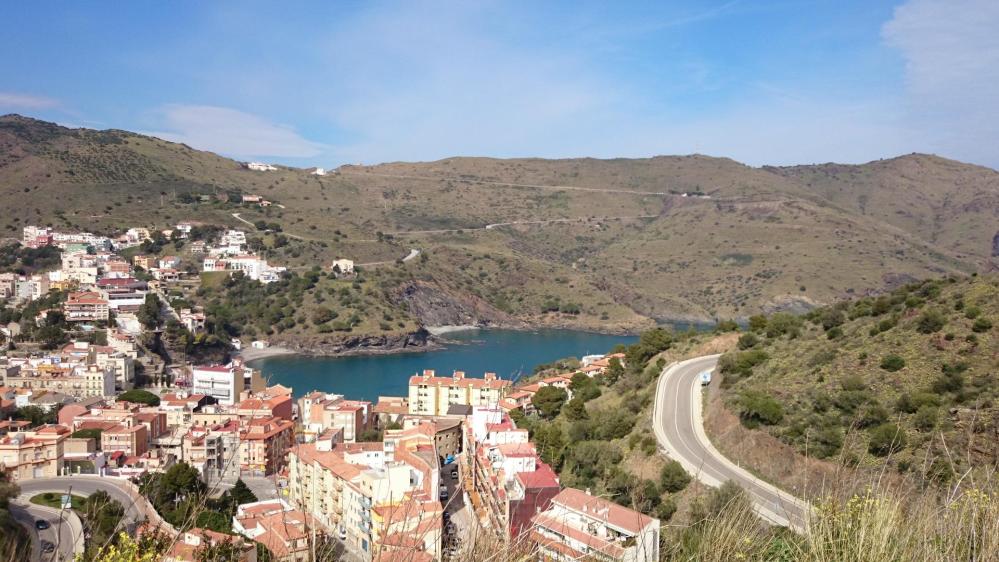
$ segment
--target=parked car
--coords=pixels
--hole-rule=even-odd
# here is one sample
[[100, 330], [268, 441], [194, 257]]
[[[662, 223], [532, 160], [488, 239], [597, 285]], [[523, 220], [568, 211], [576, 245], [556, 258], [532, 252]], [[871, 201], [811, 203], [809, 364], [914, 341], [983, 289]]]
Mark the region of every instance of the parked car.
[[345, 541], [347, 537], [346, 529], [344, 527], [340, 527], [338, 531], [338, 536], [340, 541]]
[[52, 542], [48, 541], [41, 541], [41, 552], [46, 554], [54, 552], [56, 546]]
[[457, 470], [453, 470], [452, 469], [451, 474], [452, 479], [457, 479], [458, 477], [458, 472]]
[[440, 492], [440, 499], [442, 500], [446, 500], [448, 497], [448, 493], [446, 489], [441, 489]]

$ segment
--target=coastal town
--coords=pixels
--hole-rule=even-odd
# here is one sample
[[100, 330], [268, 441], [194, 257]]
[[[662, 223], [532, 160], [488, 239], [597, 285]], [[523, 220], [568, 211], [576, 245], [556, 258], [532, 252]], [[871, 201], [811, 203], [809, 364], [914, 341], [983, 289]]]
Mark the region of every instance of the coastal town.
[[[102, 490], [128, 504], [116, 527], [136, 536], [160, 532], [171, 539], [165, 560], [201, 561], [205, 552], [225, 546], [236, 560], [311, 560], [454, 560], [485, 544], [520, 550], [533, 559], [658, 561], [660, 521], [583, 489], [564, 486], [518, 419], [537, 412], [554, 389], [569, 400], [582, 381], [597, 380], [626, 361], [623, 353], [586, 356], [573, 368], [516, 382], [492, 374], [440, 373], [428, 370], [410, 375], [407, 394], [360, 401], [334, 392], [270, 384], [250, 360], [268, 352], [266, 339], [222, 338], [205, 332], [211, 320], [190, 298], [206, 277], [237, 277], [264, 285], [278, 281], [289, 272], [253, 251], [244, 231], [181, 223], [164, 232], [132, 227], [115, 237], [26, 225], [18, 245], [24, 271], [0, 273], [0, 376], [0, 466], [6, 479], [21, 487], [15, 503], [46, 495], [62, 498], [56, 526], [69, 526], [69, 540], [43, 520], [24, 519], [44, 560], [70, 559], [89, 548], [80, 530], [93, 524], [81, 513], [61, 516], [73, 503], [73, 490]], [[182, 511], [183, 493], [162, 502], [155, 483], [189, 473], [208, 501], [233, 500], [219, 518]], [[340, 258], [322, 268], [332, 277], [354, 275], [354, 262]], [[184, 256], [162, 255], [165, 241], [182, 242]], [[182, 354], [166, 355], [162, 348], [179, 339], [188, 343]]]

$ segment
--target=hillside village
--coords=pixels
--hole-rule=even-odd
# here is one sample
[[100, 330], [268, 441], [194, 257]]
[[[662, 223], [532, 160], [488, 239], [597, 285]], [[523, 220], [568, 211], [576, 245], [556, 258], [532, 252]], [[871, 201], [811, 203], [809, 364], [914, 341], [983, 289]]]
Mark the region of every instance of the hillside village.
[[[533, 397], [553, 388], [571, 400], [574, 377], [597, 378], [625, 355], [589, 356], [575, 369], [515, 385], [488, 372], [479, 379], [458, 371], [443, 377], [430, 370], [410, 377], [408, 396], [381, 396], [376, 403], [318, 391], [300, 394], [280, 385], [271, 386], [237, 354], [243, 346], [266, 349], [267, 340], [217, 342], [227, 351], [213, 363], [164, 355], [161, 342], [170, 333], [204, 341], [206, 313], [176, 295], [202, 274], [238, 276], [262, 285], [278, 281], [287, 271], [248, 250], [246, 234], [237, 230], [203, 232], [200, 226], [182, 222], [164, 233], [133, 227], [115, 238], [26, 226], [20, 244], [22, 272], [0, 273], [0, 299], [3, 303], [0, 409], [0, 465], [6, 478], [16, 484], [69, 482], [84, 475], [96, 475], [151, 498], [147, 518], [121, 521], [129, 528], [176, 537], [164, 559], [198, 561], [207, 549], [230, 545], [238, 560], [254, 561], [261, 548], [274, 560], [301, 560], [320, 543], [360, 560], [436, 560], [460, 555], [468, 537], [483, 531], [502, 544], [518, 544], [552, 557], [597, 555], [619, 560], [658, 560], [660, 521], [585, 491], [564, 486], [515, 418], [538, 411]], [[252, 490], [217, 517], [198, 515], [159, 499], [154, 482], [186, 473], [194, 476], [206, 499], [234, 497], [236, 490]], [[148, 250], [161, 239], [187, 241], [188, 257], [155, 256]], [[330, 276], [353, 275], [353, 261], [341, 259], [329, 265]], [[76, 554], [94, 555], [82, 544]]]

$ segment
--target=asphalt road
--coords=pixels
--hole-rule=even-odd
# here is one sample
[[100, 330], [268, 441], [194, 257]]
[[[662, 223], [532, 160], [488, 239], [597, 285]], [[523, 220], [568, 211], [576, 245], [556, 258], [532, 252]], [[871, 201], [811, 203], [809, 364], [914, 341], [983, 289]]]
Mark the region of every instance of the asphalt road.
[[[40, 511], [48, 509], [28, 503], [30, 497], [44, 492], [69, 493], [86, 497], [100, 490], [106, 491], [112, 499], [119, 501], [125, 509], [124, 522], [124, 530], [133, 535], [138, 523], [148, 521], [156, 525], [163, 525], [168, 531], [172, 529], [164, 523], [150, 503], [135, 490], [130, 484], [118, 479], [92, 476], [64, 476], [60, 477], [36, 479], [18, 482], [21, 492], [18, 501], [21, 513], [20, 521], [27, 521], [28, 517], [40, 518], [35, 515], [47, 513], [46, 518], [52, 524], [51, 528], [40, 533], [51, 533], [51, 535], [40, 536], [41, 540], [49, 540], [58, 546], [56, 552], [65, 556], [69, 554], [65, 559], [71, 560], [74, 551], [82, 552], [83, 538], [78, 544], [77, 539], [83, 535], [78, 518], [59, 515], [58, 510]], [[31, 560], [59, 560], [59, 557], [51, 558], [33, 556]], [[31, 533], [35, 536], [34, 519], [30, 519]], [[33, 549], [38, 547], [37, 539], [33, 538]], [[36, 549], [32, 554], [40, 554]]]
[[672, 364], [664, 369], [658, 381], [653, 424], [657, 440], [671, 458], [677, 460], [691, 474], [706, 485], [717, 487], [727, 481], [734, 481], [747, 492], [756, 512], [763, 518], [777, 525], [786, 526], [800, 532], [806, 531], [810, 507], [807, 502], [797, 498], [754, 476], [719, 453], [709, 441], [703, 428], [702, 417], [702, 394], [700, 376], [702, 372], [715, 369], [719, 355], [710, 355]]
[[[70, 510], [60, 510], [30, 503], [31, 494], [23, 494], [11, 502], [10, 510], [15, 519], [27, 529], [32, 543], [32, 553], [31, 560], [41, 560], [45, 562], [67, 561], [73, 560], [75, 555], [83, 552], [83, 530], [79, 518]], [[41, 541], [51, 542], [56, 548], [50, 553], [42, 553], [40, 547]], [[46, 520], [51, 526], [44, 530], [36, 530], [35, 523], [39, 520]]]

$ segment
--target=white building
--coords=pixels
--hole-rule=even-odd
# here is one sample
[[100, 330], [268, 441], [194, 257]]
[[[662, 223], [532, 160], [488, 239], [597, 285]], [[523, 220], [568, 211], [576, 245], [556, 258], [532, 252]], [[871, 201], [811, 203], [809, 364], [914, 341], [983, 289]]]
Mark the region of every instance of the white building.
[[256, 171], [275, 171], [278, 169], [274, 166], [269, 164], [257, 162], [250, 162], [245, 165], [248, 169]]

